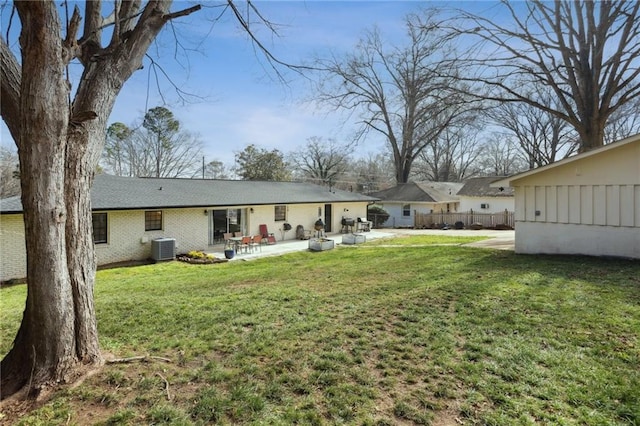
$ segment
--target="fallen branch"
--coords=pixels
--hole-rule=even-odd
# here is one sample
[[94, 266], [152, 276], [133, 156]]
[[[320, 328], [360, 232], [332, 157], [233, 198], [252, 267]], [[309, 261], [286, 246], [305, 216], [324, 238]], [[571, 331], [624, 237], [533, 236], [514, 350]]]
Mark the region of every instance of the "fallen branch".
[[164, 382], [165, 384], [165, 388], [167, 396], [167, 400], [170, 401], [171, 401], [171, 397], [169, 389], [169, 383], [167, 379], [161, 374], [157, 372], [156, 375], [160, 377]]
[[173, 362], [170, 359], [156, 356], [143, 355], [145, 356], [137, 356], [125, 358], [117, 358], [109, 360], [105, 360], [107, 364], [123, 363], [129, 363], [137, 361], [146, 362], [152, 360], [156, 360], [165, 362], [169, 363]]

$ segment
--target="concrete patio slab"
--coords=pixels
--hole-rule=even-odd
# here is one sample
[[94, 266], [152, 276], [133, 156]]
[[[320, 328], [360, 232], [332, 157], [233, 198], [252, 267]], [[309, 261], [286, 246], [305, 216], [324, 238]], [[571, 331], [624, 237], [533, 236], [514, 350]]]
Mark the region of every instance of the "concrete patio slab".
[[[428, 230], [406, 229], [391, 229], [383, 228], [360, 233], [366, 237], [366, 241], [388, 237], [398, 237], [404, 235], [432, 235], [455, 236], [484, 236], [491, 237], [486, 240], [472, 243], [465, 245], [471, 247], [488, 248], [506, 250], [514, 250], [514, 231], [478, 230]], [[284, 241], [279, 241], [273, 245], [264, 245], [252, 252], [246, 253], [237, 253], [231, 261], [250, 260], [263, 257], [280, 255], [292, 252], [308, 250], [308, 240], [288, 240]], [[224, 258], [223, 245], [219, 245], [210, 248], [207, 252], [219, 258]], [[335, 233], [327, 234], [327, 238], [334, 239], [337, 245], [342, 245], [342, 236], [346, 234]]]

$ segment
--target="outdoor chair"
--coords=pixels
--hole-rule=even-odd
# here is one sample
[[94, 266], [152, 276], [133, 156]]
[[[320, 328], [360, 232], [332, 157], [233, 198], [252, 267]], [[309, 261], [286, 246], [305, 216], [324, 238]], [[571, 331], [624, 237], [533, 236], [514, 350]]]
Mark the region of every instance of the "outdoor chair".
[[239, 250], [240, 250], [244, 249], [245, 253], [248, 253], [249, 249], [252, 249], [251, 244], [251, 237], [249, 236], [242, 236], [242, 238], [239, 246]]
[[259, 232], [263, 240], [266, 244], [271, 245], [276, 243], [276, 239], [274, 234], [268, 232], [267, 225], [265, 224], [260, 224], [259, 227]]
[[260, 252], [261, 250], [262, 240], [262, 236], [260, 235], [254, 235], [250, 243], [250, 246], [253, 252], [256, 248], [260, 248]]

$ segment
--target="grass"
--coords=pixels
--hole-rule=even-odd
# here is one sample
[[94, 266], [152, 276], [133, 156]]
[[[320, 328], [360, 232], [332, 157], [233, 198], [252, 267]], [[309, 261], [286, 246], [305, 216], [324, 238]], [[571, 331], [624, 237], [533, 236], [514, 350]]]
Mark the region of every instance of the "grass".
[[[640, 266], [639, 262], [578, 257], [522, 256], [509, 252], [454, 246], [429, 245], [419, 236], [377, 245], [370, 243], [318, 253], [301, 252], [273, 258], [209, 265], [190, 265], [178, 262], [99, 271], [96, 289], [96, 302], [102, 348], [117, 357], [149, 354], [169, 358], [173, 361], [108, 365], [77, 388], [60, 390], [50, 402], [22, 419], [20, 424], [100, 424], [105, 425], [146, 424], [198, 425], [209, 424], [353, 424], [362, 425], [441, 424], [526, 425], [530, 424], [603, 425], [640, 424]], [[17, 328], [24, 303], [24, 286], [4, 288], [0, 299], [1, 351], [6, 353]]]
[[433, 235], [418, 235], [420, 236], [383, 238], [372, 240], [368, 243], [369, 246], [392, 245], [409, 246], [444, 245], [461, 245], [488, 239], [488, 237], [484, 236], [463, 236]]

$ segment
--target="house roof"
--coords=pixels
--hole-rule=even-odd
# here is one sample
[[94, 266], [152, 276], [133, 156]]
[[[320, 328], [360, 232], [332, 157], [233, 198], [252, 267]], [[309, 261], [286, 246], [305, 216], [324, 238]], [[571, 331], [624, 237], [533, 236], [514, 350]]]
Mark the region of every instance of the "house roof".
[[627, 138], [611, 143], [602, 147], [598, 148], [567, 158], [558, 161], [544, 166], [533, 169], [492, 182], [490, 186], [497, 187], [503, 187], [510, 186], [513, 181], [550, 170], [580, 160], [612, 150], [617, 149], [630, 144], [636, 143], [640, 143], [640, 133]]
[[510, 187], [493, 187], [489, 184], [493, 182], [504, 178], [504, 176], [494, 176], [490, 177], [485, 177], [471, 178], [467, 180], [457, 194], [458, 196], [481, 197], [514, 197], [514, 189]]
[[[349, 202], [374, 202], [377, 198], [357, 193], [335, 189], [308, 183], [261, 181], [219, 180], [121, 177], [101, 174], [96, 176], [91, 192], [92, 206], [93, 210], [128, 210], [157, 208], [218, 207], [257, 205]], [[0, 213], [22, 213], [20, 196], [0, 200]]]
[[384, 201], [404, 202], [409, 203], [414, 202], [425, 202], [438, 203], [459, 201], [455, 194], [462, 188], [462, 183], [442, 182], [407, 182], [409, 183], [400, 184], [388, 189], [369, 194]]

